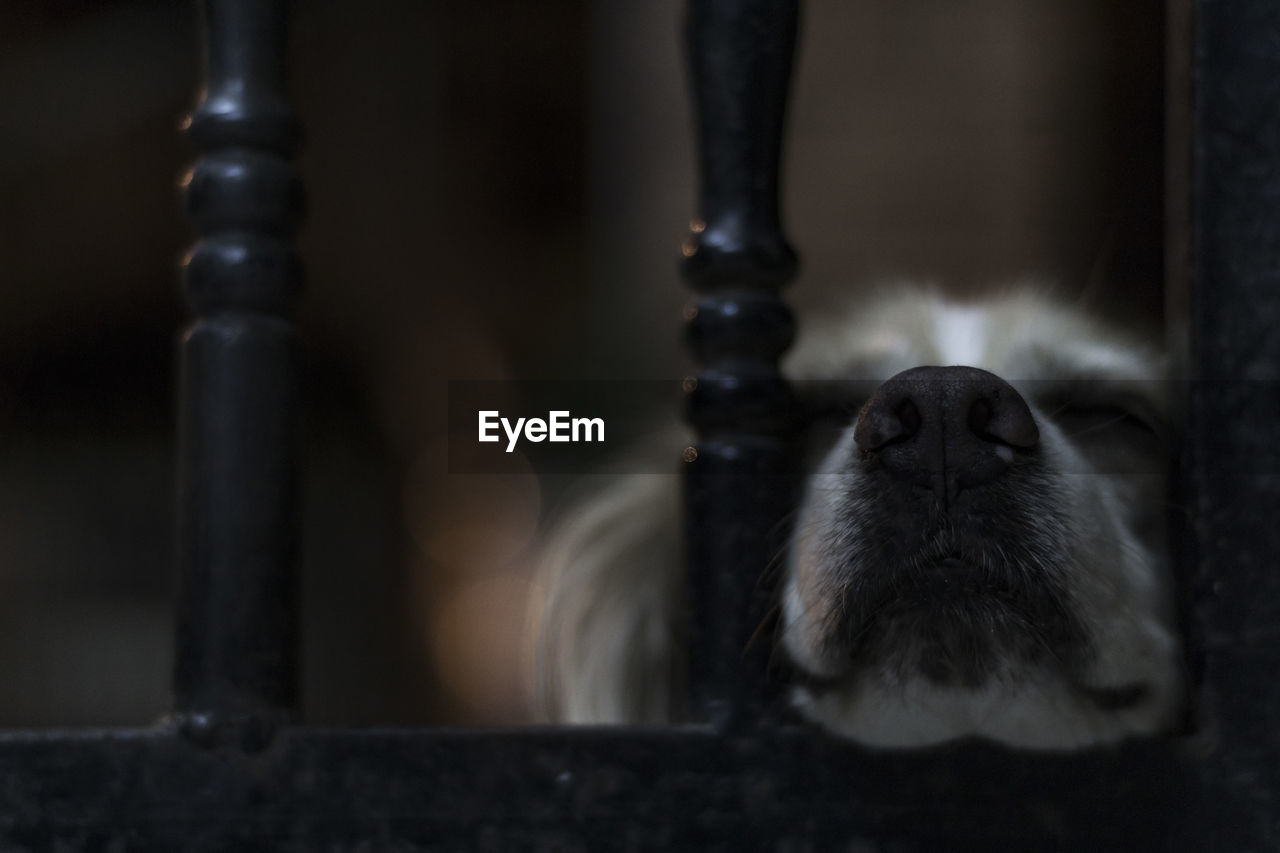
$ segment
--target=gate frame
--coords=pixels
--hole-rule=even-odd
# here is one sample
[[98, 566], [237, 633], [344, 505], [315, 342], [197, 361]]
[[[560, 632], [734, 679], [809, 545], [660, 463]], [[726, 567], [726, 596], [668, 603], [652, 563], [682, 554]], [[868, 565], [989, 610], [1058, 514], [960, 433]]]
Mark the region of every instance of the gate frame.
[[299, 273], [290, 243], [301, 198], [289, 163], [298, 129], [282, 92], [286, 7], [282, 0], [207, 0], [209, 86], [189, 130], [203, 158], [194, 169], [187, 197], [201, 235], [186, 271], [186, 293], [196, 317], [184, 343], [179, 635], [174, 716], [150, 728], [0, 732], [0, 849], [11, 850], [279, 849], [318, 850], [875, 849], [1212, 849], [1260, 851], [1280, 848], [1280, 679], [1265, 677], [1280, 670], [1280, 467], [1274, 445], [1280, 413], [1280, 201], [1280, 8], [1269, 0], [1193, 0], [1191, 8], [1190, 251], [1185, 299], [1178, 287], [1188, 335], [1189, 431], [1183, 459], [1192, 634], [1200, 653], [1198, 734], [1059, 755], [1034, 755], [971, 741], [920, 751], [875, 752], [767, 718], [752, 674], [743, 679], [735, 646], [748, 603], [740, 580], [764, 562], [759, 521], [778, 509], [757, 485], [779, 475], [787, 395], [775, 365], [790, 336], [790, 316], [776, 295], [795, 265], [777, 221], [777, 159], [797, 0], [690, 0], [688, 18], [703, 127], [703, 223], [686, 273], [701, 294], [689, 328], [703, 365], [692, 418], [704, 431], [701, 474], [691, 476], [692, 519], [733, 536], [695, 539], [695, 599], [701, 608], [695, 693], [704, 724], [656, 728], [461, 730], [316, 729], [290, 723], [296, 708], [296, 339], [290, 321]]

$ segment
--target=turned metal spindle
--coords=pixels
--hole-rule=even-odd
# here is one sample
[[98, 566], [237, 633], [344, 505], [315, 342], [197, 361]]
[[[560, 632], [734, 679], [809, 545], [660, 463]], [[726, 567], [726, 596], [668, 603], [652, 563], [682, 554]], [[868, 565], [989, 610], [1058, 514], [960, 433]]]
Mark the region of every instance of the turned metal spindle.
[[302, 209], [301, 187], [289, 160], [299, 146], [299, 126], [284, 93], [287, 3], [262, 0], [207, 0], [204, 5], [207, 83], [188, 125], [188, 136], [201, 155], [186, 180], [187, 209], [200, 235], [185, 261], [184, 294], [194, 317], [181, 342], [177, 563], [179, 576], [175, 709], [189, 734], [208, 741], [228, 725], [254, 724], [257, 731], [294, 713], [298, 694], [296, 565], [298, 546], [297, 491], [299, 346], [291, 319], [300, 287], [300, 267], [291, 243]]
[[797, 0], [690, 0], [686, 19], [690, 72], [699, 150], [700, 210], [684, 248], [683, 274], [698, 296], [686, 312], [688, 341], [699, 368], [688, 402], [688, 418], [697, 431], [696, 458], [686, 469], [691, 641], [690, 675], [694, 714], [719, 726], [760, 716], [767, 698], [764, 669], [772, 646], [768, 635], [751, 641], [768, 608], [762, 579], [780, 545], [779, 525], [789, 503], [795, 467], [787, 446], [794, 410], [790, 388], [778, 371], [778, 359], [793, 339], [794, 319], [778, 293], [794, 274], [797, 258], [782, 233], [778, 205], [779, 170], [785, 106], [797, 25]]

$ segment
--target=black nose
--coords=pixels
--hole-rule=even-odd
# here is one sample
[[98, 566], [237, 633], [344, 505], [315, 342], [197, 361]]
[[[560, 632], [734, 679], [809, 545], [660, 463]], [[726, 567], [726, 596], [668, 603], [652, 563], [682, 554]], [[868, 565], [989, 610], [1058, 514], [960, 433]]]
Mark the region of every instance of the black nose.
[[863, 457], [877, 459], [884, 469], [897, 478], [930, 488], [946, 505], [963, 489], [995, 481], [1007, 470], [1014, 459], [1014, 449], [1026, 450], [1037, 446], [1039, 431], [1027, 404], [1014, 388], [993, 373], [970, 367], [925, 367], [910, 368], [882, 384], [862, 408], [853, 435]]

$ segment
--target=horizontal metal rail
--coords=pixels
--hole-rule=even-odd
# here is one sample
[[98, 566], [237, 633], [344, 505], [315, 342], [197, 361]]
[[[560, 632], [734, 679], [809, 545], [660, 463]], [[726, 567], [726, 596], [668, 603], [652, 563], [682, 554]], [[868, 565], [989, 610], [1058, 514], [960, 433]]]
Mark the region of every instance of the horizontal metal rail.
[[1259, 816], [1215, 781], [1201, 760], [1179, 757], [1163, 742], [1045, 758], [974, 743], [918, 752], [871, 752], [798, 730], [777, 730], [766, 737], [721, 735], [707, 728], [424, 731], [285, 729], [260, 753], [201, 748], [171, 731], [149, 729], [6, 735], [0, 742], [0, 834], [6, 849], [114, 849], [226, 850], [235, 849], [317, 850], [828, 850], [1258, 850]]

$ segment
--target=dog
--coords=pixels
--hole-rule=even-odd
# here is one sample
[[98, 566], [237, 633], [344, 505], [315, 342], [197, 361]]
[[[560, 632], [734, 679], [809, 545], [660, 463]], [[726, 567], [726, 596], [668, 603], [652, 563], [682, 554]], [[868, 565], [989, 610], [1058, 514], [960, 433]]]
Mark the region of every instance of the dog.
[[[782, 564], [775, 643], [796, 674], [789, 698], [799, 715], [835, 735], [874, 747], [922, 747], [972, 735], [1021, 748], [1063, 750], [1158, 734], [1174, 729], [1184, 701], [1185, 679], [1175, 588], [1166, 536], [1166, 465], [1170, 437], [1164, 359], [1159, 345], [1105, 324], [1031, 286], [968, 302], [951, 302], [935, 292], [911, 287], [800, 323], [801, 339], [783, 365], [801, 393], [823, 379], [846, 396], [806, 429], [813, 455]], [[572, 723], [660, 723], [681, 720], [683, 570], [678, 477], [660, 474], [618, 475], [574, 504], [542, 544], [538, 576], [546, 592], [538, 623], [542, 709], [547, 719]]]

